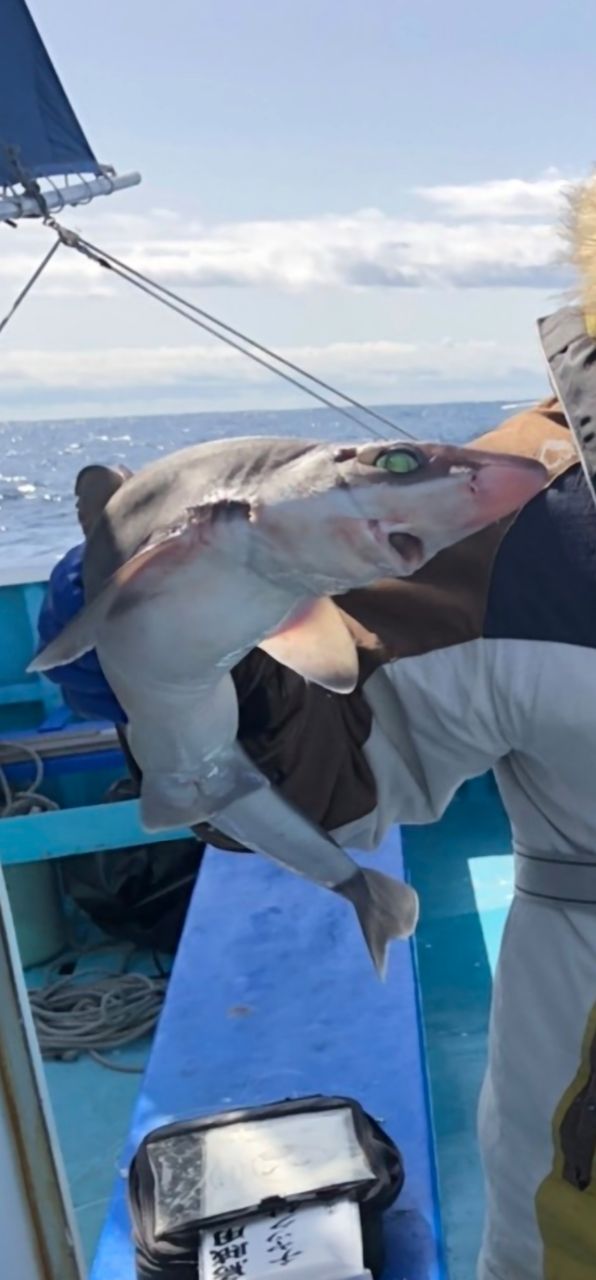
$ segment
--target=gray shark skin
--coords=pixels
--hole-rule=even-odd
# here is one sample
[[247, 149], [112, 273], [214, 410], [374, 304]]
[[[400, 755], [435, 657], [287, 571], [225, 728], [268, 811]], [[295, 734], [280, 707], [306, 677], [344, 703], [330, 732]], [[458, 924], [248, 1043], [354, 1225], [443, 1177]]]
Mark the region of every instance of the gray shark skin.
[[444, 548], [523, 506], [543, 487], [547, 475], [540, 463], [503, 454], [432, 444], [386, 443], [343, 446], [286, 438], [253, 437], [199, 444], [160, 459], [133, 475], [102, 466], [84, 468], [76, 482], [79, 515], [88, 540], [84, 560], [85, 608], [28, 667], [39, 672], [69, 662], [94, 647], [109, 682], [127, 714], [130, 746], [143, 774], [140, 805], [142, 825], [153, 832], [208, 821], [226, 834], [353, 902], [377, 972], [384, 972], [388, 941], [412, 935], [417, 922], [419, 904], [412, 888], [378, 872], [360, 868], [339, 845], [290, 806], [245, 755], [237, 741], [238, 711], [231, 669], [255, 646], [322, 687], [341, 694], [354, 690], [358, 677], [358, 653], [350, 630], [331, 598], [386, 577], [409, 576]]

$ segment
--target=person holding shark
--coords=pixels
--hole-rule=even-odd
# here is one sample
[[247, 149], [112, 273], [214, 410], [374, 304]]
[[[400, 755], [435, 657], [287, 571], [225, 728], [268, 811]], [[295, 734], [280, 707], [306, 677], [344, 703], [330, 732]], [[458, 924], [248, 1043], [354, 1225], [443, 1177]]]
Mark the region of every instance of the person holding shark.
[[537, 460], [441, 445], [331, 445], [292, 439], [242, 438], [191, 446], [127, 476], [100, 465], [83, 468], [76, 485], [81, 524], [88, 530], [84, 559], [85, 606], [33, 662], [31, 670], [51, 669], [97, 648], [103, 671], [126, 714], [128, 746], [141, 772], [141, 821], [148, 831], [165, 831], [214, 819], [217, 828], [347, 898], [354, 906], [375, 966], [383, 973], [389, 939], [410, 935], [417, 919], [417, 899], [410, 888], [372, 870], [364, 870], [314, 824], [296, 820], [293, 841], [287, 842], [288, 802], [274, 787], [263, 792], [265, 777], [238, 740], [238, 699], [231, 671], [256, 648], [316, 685], [334, 693], [351, 693], [359, 681], [358, 637], [350, 618], [330, 598], [375, 581], [381, 574], [408, 575], [444, 547], [516, 508], [543, 485], [547, 472]]
[[[323, 562], [304, 551], [297, 575], [319, 574], [319, 596], [327, 602], [301, 647], [296, 641], [307, 612], [272, 605], [267, 635], [246, 652], [227, 652], [226, 697], [210, 702], [204, 733], [227, 732], [226, 756], [211, 755], [202, 738], [180, 747], [178, 776], [164, 790], [158, 760], [146, 746], [146, 714], [123, 659], [146, 569], [151, 576], [164, 549], [153, 523], [117, 556], [111, 542], [131, 479], [108, 471], [79, 481], [80, 514], [89, 536], [82, 587], [82, 547], [55, 569], [40, 624], [41, 653], [32, 665], [58, 680], [72, 704], [84, 715], [87, 695], [104, 700], [108, 717], [128, 722], [128, 741], [140, 775], [141, 809], [148, 826], [166, 829], [183, 810], [201, 838], [224, 848], [260, 849], [317, 880], [316, 858], [328, 869], [317, 879], [354, 903], [374, 961], [381, 970], [388, 940], [412, 933], [418, 916], [411, 891], [393, 881], [364, 886], [340, 857], [345, 848], [373, 851], [392, 822], [428, 823], [440, 818], [461, 784], [492, 769], [511, 823], [516, 882], [494, 984], [486, 1073], [479, 1109], [479, 1133], [486, 1180], [486, 1217], [477, 1280], [593, 1280], [596, 1273], [596, 750], [596, 320], [596, 299], [591, 309], [565, 308], [539, 324], [555, 397], [514, 417], [442, 466], [435, 446], [367, 446], [325, 456], [327, 482], [338, 465], [356, 487], [369, 466], [386, 472], [391, 454], [396, 454], [397, 493], [408, 475], [409, 515], [397, 530], [393, 495], [379, 480], [358, 489], [358, 514], [376, 526], [342, 577], [322, 538]], [[228, 560], [241, 557], [263, 518], [266, 534], [284, 535], [278, 512], [268, 518], [266, 500], [250, 530], [252, 511], [222, 511]], [[174, 579], [186, 555], [212, 538], [214, 525], [178, 528], [170, 522], [165, 566]], [[251, 560], [281, 594], [297, 584], [281, 552], [273, 566], [258, 538]], [[353, 552], [343, 473], [334, 517]], [[200, 804], [187, 785], [193, 750], [201, 757]], [[445, 479], [460, 480], [455, 508]], [[180, 716], [188, 709], [188, 682], [178, 702]], [[159, 700], [161, 670], [149, 674]], [[304, 460], [319, 475], [321, 456]], [[85, 661], [87, 690], [79, 682]], [[287, 545], [298, 546], [294, 527]], [[400, 535], [391, 548], [391, 527]]]

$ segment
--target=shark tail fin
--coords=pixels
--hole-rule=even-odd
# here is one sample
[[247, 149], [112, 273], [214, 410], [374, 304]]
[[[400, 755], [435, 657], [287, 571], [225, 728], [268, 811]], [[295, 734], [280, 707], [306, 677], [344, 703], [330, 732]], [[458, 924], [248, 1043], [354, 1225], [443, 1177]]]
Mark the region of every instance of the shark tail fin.
[[383, 979], [386, 973], [388, 944], [394, 939], [406, 939], [414, 933], [419, 917], [419, 902], [415, 890], [406, 884], [375, 870], [359, 868], [357, 872], [348, 880], [336, 887], [335, 891], [351, 902], [354, 907], [370, 954], [378, 975]]

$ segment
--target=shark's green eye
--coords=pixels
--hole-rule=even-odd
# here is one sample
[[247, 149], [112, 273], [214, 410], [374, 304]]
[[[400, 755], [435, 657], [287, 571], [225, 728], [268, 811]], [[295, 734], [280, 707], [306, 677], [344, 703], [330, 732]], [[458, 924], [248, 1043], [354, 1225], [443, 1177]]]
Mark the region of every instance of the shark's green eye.
[[397, 474], [405, 474], [413, 472], [421, 468], [423, 464], [422, 460], [417, 453], [412, 450], [404, 448], [398, 448], [385, 453], [379, 456], [375, 464], [378, 467]]

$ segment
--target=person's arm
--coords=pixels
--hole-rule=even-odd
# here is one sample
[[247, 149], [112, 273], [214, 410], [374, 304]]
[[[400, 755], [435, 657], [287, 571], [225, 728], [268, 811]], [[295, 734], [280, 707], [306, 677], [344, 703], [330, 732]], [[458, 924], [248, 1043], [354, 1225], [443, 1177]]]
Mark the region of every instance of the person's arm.
[[[110, 721], [117, 725], [125, 725], [127, 718], [105, 679], [95, 651], [84, 655], [76, 661], [47, 672], [47, 677], [59, 686], [66, 705], [78, 716], [84, 719]], [[79, 544], [69, 550], [52, 571], [38, 620], [38, 652], [56, 637], [70, 620], [83, 607], [82, 560], [85, 544]]]
[[524, 700], [520, 688], [523, 672], [513, 680], [498, 672], [507, 661], [506, 642], [480, 639], [397, 661], [377, 671], [364, 687], [373, 718], [371, 734], [364, 751], [375, 778], [375, 805], [365, 819], [333, 833], [342, 841], [364, 849], [376, 847], [391, 824], [428, 824], [441, 818], [461, 784], [490, 770], [515, 747], [512, 702]]
[[[241, 712], [241, 740], [246, 750], [296, 809], [334, 835], [341, 845], [368, 850], [376, 849], [391, 824], [426, 824], [440, 819], [462, 783], [487, 772], [510, 752], [515, 734], [513, 706], [523, 706], [524, 672], [520, 669], [514, 679], [508, 675], [506, 642], [478, 640], [399, 661], [377, 670], [354, 695], [327, 694], [257, 653], [244, 660], [244, 677], [252, 676], [262, 719], [255, 717], [248, 690], [238, 681]], [[229, 847], [212, 827], [199, 828], [204, 840]], [[288, 812], [288, 837], [293, 818]]]

